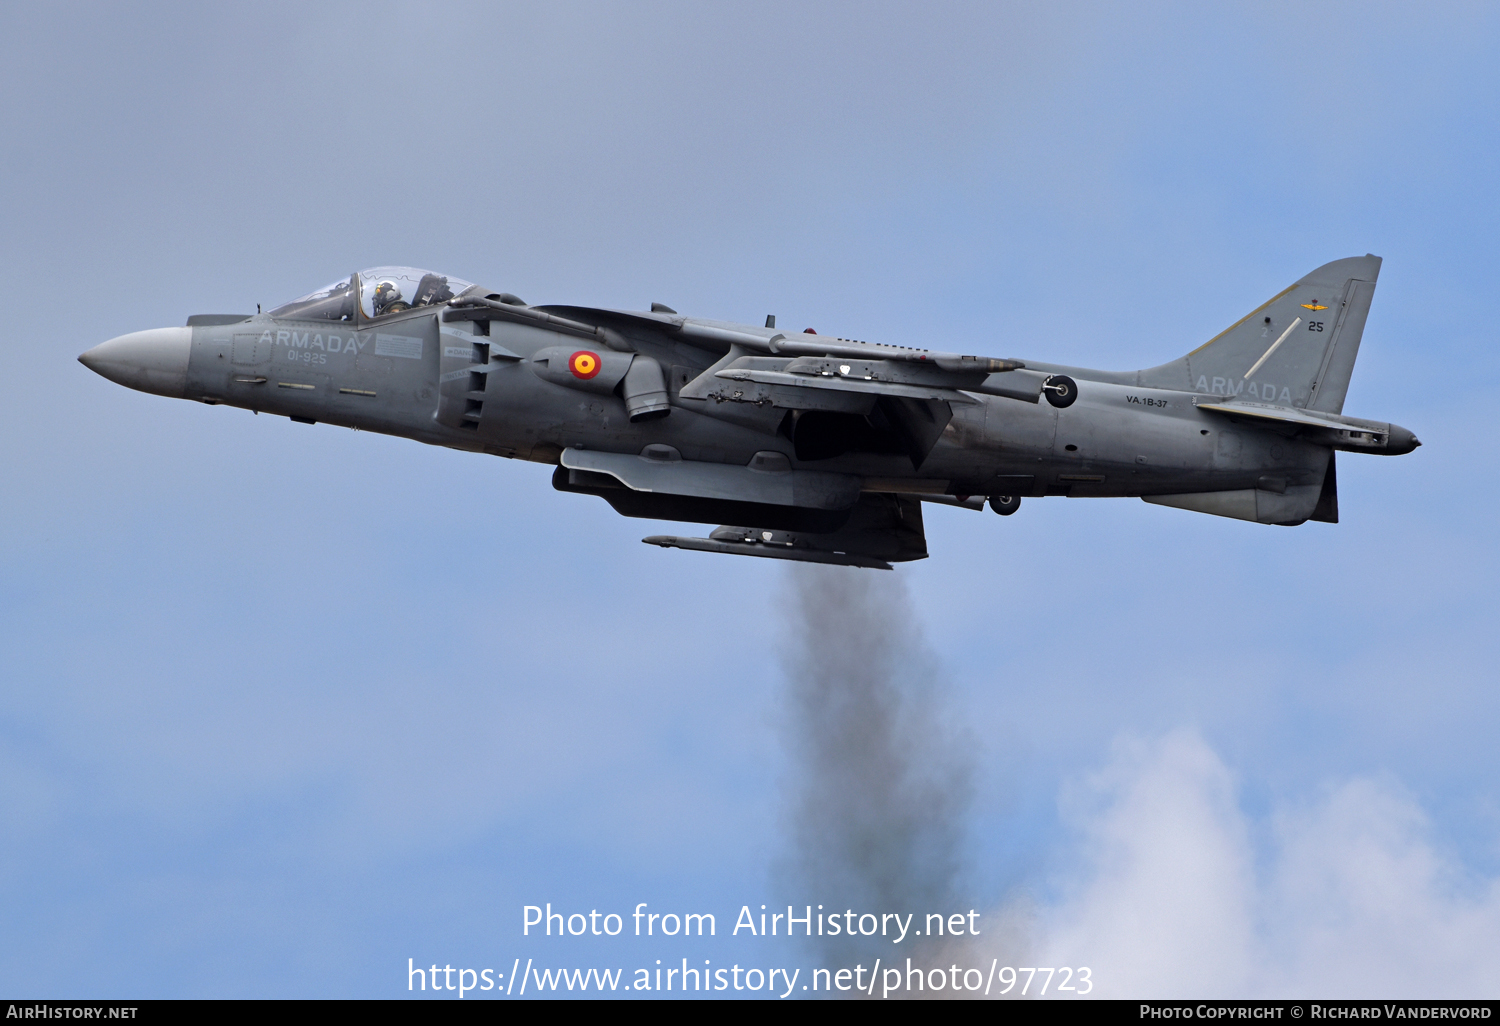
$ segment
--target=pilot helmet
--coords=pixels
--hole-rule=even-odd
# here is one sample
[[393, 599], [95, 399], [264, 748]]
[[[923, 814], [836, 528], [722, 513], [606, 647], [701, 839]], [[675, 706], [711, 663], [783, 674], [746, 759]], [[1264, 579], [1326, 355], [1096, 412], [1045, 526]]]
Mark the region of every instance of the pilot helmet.
[[377, 284], [374, 293], [374, 306], [376, 310], [381, 310], [402, 298], [401, 291], [394, 281], [386, 280]]

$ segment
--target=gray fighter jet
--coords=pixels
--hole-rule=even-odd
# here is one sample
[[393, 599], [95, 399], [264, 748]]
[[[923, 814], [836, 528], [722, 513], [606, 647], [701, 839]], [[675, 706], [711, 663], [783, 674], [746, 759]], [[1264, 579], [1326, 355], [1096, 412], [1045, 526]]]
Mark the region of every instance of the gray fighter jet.
[[261, 315], [192, 315], [186, 325], [114, 337], [79, 357], [86, 366], [113, 381], [149, 393], [405, 437], [474, 452], [553, 464], [555, 489], [600, 497], [625, 516], [722, 525], [706, 537], [651, 536], [645, 542], [666, 547], [878, 568], [927, 556], [921, 507], [925, 501], [1012, 515], [1024, 496], [1121, 497], [1265, 524], [1338, 522], [1335, 451], [1403, 455], [1420, 445], [1410, 430], [1341, 414], [1382, 260], [1371, 255], [1334, 261], [1305, 276], [1187, 355], [1148, 370], [1111, 372], [929, 349], [796, 332], [684, 316], [659, 303], [642, 312], [571, 306], [536, 306], [452, 277], [405, 267], [374, 267]]

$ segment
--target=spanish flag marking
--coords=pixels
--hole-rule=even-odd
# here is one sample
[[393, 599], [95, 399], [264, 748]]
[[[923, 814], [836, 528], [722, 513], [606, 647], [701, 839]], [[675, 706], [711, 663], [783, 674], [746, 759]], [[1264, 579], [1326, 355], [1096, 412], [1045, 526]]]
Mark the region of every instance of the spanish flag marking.
[[599, 357], [596, 353], [588, 351], [578, 351], [571, 355], [568, 363], [569, 369], [575, 377], [586, 380], [595, 377], [601, 369], [601, 362]]

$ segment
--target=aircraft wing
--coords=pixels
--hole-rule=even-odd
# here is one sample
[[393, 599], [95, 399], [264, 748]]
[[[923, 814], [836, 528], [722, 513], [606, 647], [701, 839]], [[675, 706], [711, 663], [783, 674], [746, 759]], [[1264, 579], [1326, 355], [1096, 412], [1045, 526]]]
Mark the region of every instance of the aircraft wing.
[[[644, 312], [570, 306], [542, 306], [528, 309], [546, 317], [576, 324], [583, 323], [650, 330], [727, 356], [709, 370], [723, 378], [726, 371], [782, 371], [800, 376], [798, 380], [776, 382], [814, 388], [806, 379], [813, 376], [864, 382], [859, 391], [911, 398], [931, 398], [931, 389], [940, 389], [944, 401], [973, 402], [956, 394], [961, 389], [1037, 402], [1046, 376], [1037, 372], [1015, 374], [1025, 368], [1024, 362], [902, 346], [869, 343], [808, 333], [789, 336], [774, 329], [698, 320], [658, 311]], [[778, 364], [748, 368], [738, 362], [748, 354], [779, 359]], [[921, 396], [903, 390], [910, 386], [927, 389]]]
[[[817, 416], [794, 427], [792, 437], [800, 459], [815, 460], [832, 454], [832, 442], [853, 430], [869, 429], [883, 435], [919, 469], [953, 416], [953, 407], [980, 403], [973, 393], [999, 396], [1035, 404], [1049, 387], [1060, 394], [1072, 394], [1045, 373], [1027, 370], [1020, 361], [857, 341], [808, 333], [789, 336], [767, 328], [689, 319], [660, 306], [649, 313], [581, 307], [548, 306], [505, 315], [534, 317], [568, 328], [596, 331], [605, 344], [618, 349], [685, 343], [722, 356], [679, 386], [678, 399], [706, 415], [742, 419], [748, 415], [769, 421], [772, 410]], [[485, 300], [470, 300], [488, 308], [502, 305]]]

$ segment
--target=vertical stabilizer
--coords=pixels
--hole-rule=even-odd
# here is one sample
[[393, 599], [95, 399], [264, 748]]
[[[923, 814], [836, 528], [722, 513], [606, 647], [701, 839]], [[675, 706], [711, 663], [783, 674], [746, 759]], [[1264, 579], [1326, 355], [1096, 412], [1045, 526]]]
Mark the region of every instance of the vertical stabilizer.
[[1341, 413], [1381, 264], [1381, 258], [1370, 255], [1333, 261], [1310, 273], [1180, 360], [1138, 373], [1141, 385], [1179, 389], [1333, 413]]

